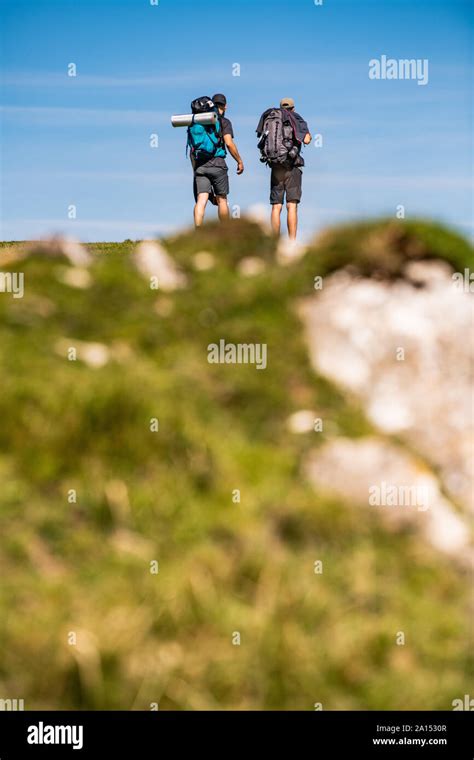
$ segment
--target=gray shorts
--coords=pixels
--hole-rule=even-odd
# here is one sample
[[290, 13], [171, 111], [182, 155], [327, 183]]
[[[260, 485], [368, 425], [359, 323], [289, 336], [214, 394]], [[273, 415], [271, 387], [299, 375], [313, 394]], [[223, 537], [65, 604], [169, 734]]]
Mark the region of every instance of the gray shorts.
[[195, 169], [194, 175], [194, 192], [195, 196], [200, 193], [211, 193], [212, 190], [216, 196], [227, 196], [229, 193], [229, 187], [228, 170], [227, 166], [210, 166], [205, 164]]
[[271, 179], [270, 204], [283, 204], [285, 199], [286, 192], [286, 202], [294, 202], [299, 203], [302, 195], [302, 171], [299, 167], [288, 168], [277, 166], [272, 167]]

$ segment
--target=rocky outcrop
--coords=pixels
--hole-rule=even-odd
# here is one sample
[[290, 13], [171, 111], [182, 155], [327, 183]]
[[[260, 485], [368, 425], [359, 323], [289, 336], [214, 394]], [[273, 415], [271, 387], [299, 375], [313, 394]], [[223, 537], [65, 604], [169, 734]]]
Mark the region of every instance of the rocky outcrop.
[[[425, 532], [436, 546], [455, 552], [468, 541], [452, 505], [472, 510], [473, 424], [472, 402], [474, 355], [473, 331], [473, 295], [454, 286], [451, 268], [442, 261], [420, 261], [407, 264], [404, 279], [384, 281], [355, 276], [342, 269], [325, 279], [321, 291], [300, 305], [312, 364], [316, 371], [356, 397], [362, 404], [368, 418], [382, 435], [369, 443], [354, 441], [350, 453], [347, 442], [334, 442], [312, 457], [311, 479], [329, 486], [329, 474], [337, 466], [339, 490], [345, 477], [350, 482], [353, 493], [343, 491], [348, 498], [355, 499], [359, 480], [364, 484], [359, 496], [367, 501], [367, 482], [388, 481], [417, 483], [416, 455], [431, 467], [430, 479], [433, 501]], [[397, 438], [408, 447], [401, 464], [400, 452], [388, 448], [383, 435]], [[452, 504], [441, 495], [446, 492]]]

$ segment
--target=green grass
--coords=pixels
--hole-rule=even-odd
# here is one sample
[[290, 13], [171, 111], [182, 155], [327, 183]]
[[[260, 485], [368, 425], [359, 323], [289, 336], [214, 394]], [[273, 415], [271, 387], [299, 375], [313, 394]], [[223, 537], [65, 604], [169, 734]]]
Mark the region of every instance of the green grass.
[[[459, 569], [429, 548], [413, 532], [389, 533], [376, 516], [312, 491], [300, 469], [306, 453], [323, 442], [327, 433], [289, 434], [285, 423], [289, 414], [302, 408], [314, 409], [333, 433], [354, 437], [371, 432], [370, 425], [354, 402], [312, 371], [295, 307], [297, 298], [313, 293], [313, 278], [348, 264], [365, 275], [393, 278], [401, 276], [407, 259], [441, 257], [458, 269], [472, 265], [472, 251], [462, 238], [439, 226], [422, 222], [398, 223], [383, 221], [332, 229], [293, 267], [276, 267], [274, 242], [248, 221], [214, 225], [163, 242], [188, 277], [188, 288], [168, 294], [151, 290], [132, 264], [133, 242], [93, 244], [92, 287], [80, 291], [58, 279], [67, 261], [34, 253], [9, 269], [25, 272], [25, 298], [0, 294], [0, 537], [0, 698], [24, 698], [28, 709], [148, 709], [153, 701], [163, 709], [312, 709], [316, 701], [326, 709], [450, 709], [452, 700], [469, 692], [470, 659], [467, 580]], [[269, 368], [207, 364], [207, 345], [224, 337], [229, 342], [267, 342]], [[104, 342], [112, 351], [111, 361], [99, 370], [66, 359], [57, 348], [59, 340]], [[246, 279], [235, 268], [242, 257], [261, 256], [267, 264], [263, 274]], [[193, 266], [193, 254], [204, 249], [216, 255], [216, 268], [200, 273]], [[394, 643], [398, 630], [406, 634], [406, 646]], [[150, 418], [159, 418], [159, 433], [150, 432]], [[324, 573], [314, 574], [314, 561], [323, 560]], [[68, 632], [77, 632], [77, 647], [68, 644]], [[234, 631], [241, 632], [241, 646], [231, 645]], [[160, 562], [157, 576], [148, 571], [152, 560]], [[68, 502], [69, 489], [77, 490], [77, 503]], [[233, 489], [241, 490], [240, 504], [232, 500]], [[21, 245], [5, 243], [1, 252]]]

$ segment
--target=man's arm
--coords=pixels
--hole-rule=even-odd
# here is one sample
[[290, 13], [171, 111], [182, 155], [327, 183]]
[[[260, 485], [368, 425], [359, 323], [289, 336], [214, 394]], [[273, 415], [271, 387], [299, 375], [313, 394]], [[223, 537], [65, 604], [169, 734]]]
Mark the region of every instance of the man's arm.
[[307, 123], [299, 113], [293, 113], [297, 123], [297, 137], [306, 145], [310, 144], [312, 137]]
[[237, 163], [237, 174], [242, 174], [244, 170], [244, 166], [241, 158], [237, 148], [231, 135], [229, 134], [225, 134], [224, 139], [226, 146], [234, 159]]

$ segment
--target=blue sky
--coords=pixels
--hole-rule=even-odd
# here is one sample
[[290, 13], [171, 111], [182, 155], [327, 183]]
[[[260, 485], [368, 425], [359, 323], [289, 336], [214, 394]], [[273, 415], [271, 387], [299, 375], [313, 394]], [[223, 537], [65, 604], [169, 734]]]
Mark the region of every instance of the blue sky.
[[[134, 239], [161, 235], [191, 222], [193, 198], [190, 168], [185, 156], [186, 131], [170, 127], [170, 114], [188, 112], [191, 98], [225, 92], [237, 142], [247, 170], [237, 178], [234, 161], [229, 157], [231, 184], [230, 205], [245, 209], [268, 204], [269, 172], [259, 161], [254, 130], [261, 112], [287, 95], [294, 98], [312, 133], [323, 134], [323, 148], [307, 147], [300, 217], [305, 238], [327, 224], [383, 214], [395, 215], [397, 205], [404, 204], [407, 217], [420, 216], [442, 220], [467, 235], [472, 235], [472, 15], [469, 2], [458, 0], [324, 0], [320, 7], [312, 0], [205, 0], [159, 0], [157, 7], [144, 0], [2, 0], [2, 176], [1, 239], [29, 239], [60, 231], [86, 241]], [[381, 57], [429, 59], [429, 81], [425, 87], [412, 80], [371, 80], [368, 76], [368, 60]], [[158, 134], [159, 148], [150, 148], [150, 134]], [[68, 205], [77, 207], [77, 219], [68, 219]], [[66, 75], [70, 62], [77, 66], [77, 77]], [[232, 76], [234, 63], [240, 64], [240, 76]]]

